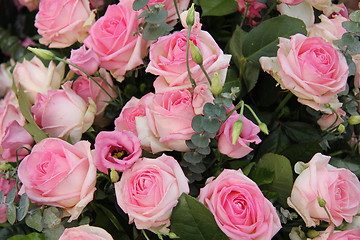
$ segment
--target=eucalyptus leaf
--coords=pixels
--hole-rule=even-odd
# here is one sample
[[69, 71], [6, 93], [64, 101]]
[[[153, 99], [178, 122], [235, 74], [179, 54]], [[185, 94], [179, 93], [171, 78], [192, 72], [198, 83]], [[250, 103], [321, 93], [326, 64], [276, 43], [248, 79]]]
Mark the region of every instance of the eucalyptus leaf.
[[209, 155], [211, 151], [210, 147], [206, 147], [202, 148], [196, 148], [196, 151], [201, 154], [205, 155]]
[[16, 219], [16, 207], [14, 202], [13, 202], [9, 204], [8, 203], [6, 210], [6, 214], [8, 222], [13, 225], [15, 223]]
[[203, 111], [204, 115], [209, 116], [215, 117], [215, 105], [211, 103], [210, 104], [209, 102], [205, 104], [203, 108]]
[[252, 29], [246, 36], [244, 40], [243, 45], [242, 51], [247, 60], [254, 62], [258, 66], [260, 65], [258, 61], [261, 56], [266, 56], [271, 57], [276, 56], [278, 47], [277, 46], [279, 42], [278, 38], [280, 37], [287, 38], [298, 33], [306, 35], [307, 34], [306, 27], [303, 21], [297, 18], [290, 17], [286, 15], [280, 15], [282, 16], [275, 17], [260, 23], [257, 27]]
[[16, 235], [10, 238], [7, 239], [9, 240], [45, 240], [45, 235], [42, 233], [38, 233], [34, 232], [32, 233], [31, 233], [27, 235]]
[[350, 20], [354, 22], [360, 23], [360, 11], [359, 10], [352, 12], [349, 16]]
[[167, 19], [168, 15], [168, 14], [167, 10], [163, 8], [159, 8], [158, 10], [154, 10], [154, 11], [149, 13], [144, 19], [145, 21], [151, 24], [159, 24], [163, 22]]
[[146, 23], [144, 26], [143, 31], [143, 35], [142, 35], [145, 40], [156, 40], [161, 36], [167, 35], [167, 34], [174, 28], [169, 25], [165, 23], [158, 24], [154, 24]]
[[215, 115], [221, 120], [225, 120], [226, 118], [226, 110], [224, 106], [217, 104], [215, 106]]
[[202, 125], [205, 131], [211, 133], [216, 133], [218, 132], [220, 127], [220, 123], [218, 119], [215, 117], [216, 118], [210, 117], [203, 117], [202, 120]]
[[148, 4], [149, 0], [134, 0], [133, 5], [133, 10], [137, 11], [142, 9], [143, 8]]
[[237, 2], [233, 0], [199, 0], [199, 4], [201, 5], [202, 11], [202, 15], [205, 16], [221, 16], [233, 13], [237, 11]]
[[201, 155], [195, 152], [191, 151], [187, 152], [185, 152], [183, 157], [186, 162], [187, 160], [187, 162], [192, 164], [196, 164], [201, 162], [203, 158], [203, 155]]
[[191, 124], [192, 127], [195, 132], [200, 133], [203, 131], [202, 120], [203, 116], [201, 115], [197, 115], [193, 117]]
[[56, 225], [56, 226], [52, 228], [44, 229], [43, 231], [45, 235], [45, 239], [48, 240], [58, 240], [64, 231], [65, 229], [66, 228], [62, 225]]
[[2, 189], [0, 192], [0, 209], [4, 201], [4, 192]]
[[60, 224], [61, 222], [61, 217], [60, 212], [57, 208], [53, 207], [49, 207], [51, 208], [46, 208], [43, 213], [42, 223], [44, 228], [54, 228]]
[[29, 214], [25, 217], [25, 221], [26, 225], [40, 232], [43, 230], [42, 221], [42, 217], [39, 211], [39, 210], [34, 212], [30, 214]]
[[14, 199], [15, 201], [16, 192], [17, 194], [16, 187], [13, 187], [8, 193], [5, 200], [5, 204], [9, 204], [13, 203]]
[[346, 21], [342, 23], [342, 27], [348, 31], [348, 32], [355, 33], [359, 33], [360, 31], [360, 23], [355, 22], [351, 21]]
[[194, 198], [184, 193], [180, 197], [177, 204], [173, 210], [170, 221], [171, 221], [171, 231], [173, 232], [183, 240], [222, 240], [229, 239], [219, 228], [217, 225], [213, 215], [204, 205]]
[[187, 146], [191, 149], [196, 149], [197, 147], [197, 146], [193, 144], [191, 140], [186, 140], [185, 142]]
[[210, 141], [209, 140], [209, 136], [208, 138], [206, 134], [204, 134], [196, 133], [191, 136], [191, 139], [192, 143], [199, 147], [206, 147], [208, 146]]
[[28, 211], [30, 204], [29, 198], [28, 197], [26, 193], [25, 193], [21, 196], [20, 200], [17, 215], [17, 219], [18, 221], [22, 221], [25, 217]]
[[206, 170], [206, 168], [204, 164], [202, 163], [198, 163], [196, 164], [192, 164], [188, 166], [188, 167], [192, 172], [200, 174], [201, 173], [205, 172]]

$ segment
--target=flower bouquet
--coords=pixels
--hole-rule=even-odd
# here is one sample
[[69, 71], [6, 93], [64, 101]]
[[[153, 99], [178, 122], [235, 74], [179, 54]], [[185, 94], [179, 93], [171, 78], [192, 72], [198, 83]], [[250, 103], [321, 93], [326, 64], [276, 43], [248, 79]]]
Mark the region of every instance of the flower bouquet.
[[4, 13], [0, 18], [0, 239], [90, 239], [123, 240], [178, 239], [231, 240], [306, 239], [360, 239], [360, 150], [359, 146], [360, 120], [360, 15], [358, 1], [304, 0], [9, 0], [0, 2]]

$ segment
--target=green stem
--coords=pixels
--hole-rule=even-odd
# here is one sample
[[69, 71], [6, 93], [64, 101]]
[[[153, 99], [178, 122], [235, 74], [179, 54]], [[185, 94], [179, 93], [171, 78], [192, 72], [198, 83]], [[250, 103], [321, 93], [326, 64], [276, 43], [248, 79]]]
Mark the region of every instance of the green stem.
[[98, 77], [100, 77], [113, 91], [114, 92], [115, 92], [120, 99], [122, 98], [120, 92], [115, 89], [113, 85], [111, 85], [99, 72]]
[[146, 240], [150, 240], [145, 231], [143, 230], [145, 229], [141, 229], [142, 234], [143, 234], [146, 239]]
[[199, 64], [199, 65], [201, 69], [205, 75], [210, 85], [210, 87], [212, 83], [210, 78], [203, 65], [204, 64]]
[[251, 113], [257, 122], [258, 125], [262, 123], [261, 121], [253, 110], [249, 105], [245, 104], [245, 108], [246, 106]]
[[72, 66], [78, 69], [84, 73], [86, 74], [86, 76], [96, 83], [110, 98], [113, 102], [114, 101], [116, 100], [104, 89], [105, 88], [101, 86], [101, 84], [97, 82], [94, 78], [81, 68], [63, 59], [56, 56], [52, 57], [56, 60], [63, 62]]
[[246, 17], [249, 7], [249, 6], [252, 4], [245, 1], [245, 5], [246, 5], [245, 11], [240, 25], [240, 28], [242, 28], [244, 24]]
[[197, 87], [196, 86], [196, 83], [194, 79], [192, 78], [190, 70], [189, 61], [189, 42], [190, 38], [191, 30], [192, 25], [188, 26], [187, 36], [186, 49], [186, 61], [188, 74], [193, 88]]
[[338, 113], [330, 106], [327, 107], [329, 108], [333, 111], [332, 112], [336, 114], [336, 118], [334, 122], [327, 128], [326, 127], [325, 131], [328, 131], [333, 128], [333, 127], [336, 123], [338, 121], [339, 117]]
[[285, 97], [281, 102], [278, 107], [277, 107], [275, 111], [275, 115], [277, 115], [286, 104], [291, 98], [292, 97], [292, 93], [290, 92], [288, 92], [288, 93]]
[[267, 15], [269, 15], [272, 10], [274, 10], [274, 9], [277, 5], [277, 3], [278, 5], [277, 0], [274, 1], [274, 2], [264, 15], [263, 14], [262, 20], [264, 20]]
[[176, 0], [173, 0], [177, 15], [178, 15], [178, 19], [180, 20], [180, 14], [178, 9], [177, 2]]

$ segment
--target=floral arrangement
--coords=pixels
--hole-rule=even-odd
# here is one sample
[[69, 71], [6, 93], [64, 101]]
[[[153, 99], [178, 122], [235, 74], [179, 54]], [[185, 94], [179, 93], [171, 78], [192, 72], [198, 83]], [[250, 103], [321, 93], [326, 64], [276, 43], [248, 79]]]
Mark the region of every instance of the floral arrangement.
[[270, 239], [360, 239], [360, 150], [359, 146], [360, 120], [360, 15], [358, 1], [302, 0], [9, 0], [0, 2], [4, 13], [0, 20], [0, 239], [88, 239], [100, 240], [201, 239], [265, 240]]

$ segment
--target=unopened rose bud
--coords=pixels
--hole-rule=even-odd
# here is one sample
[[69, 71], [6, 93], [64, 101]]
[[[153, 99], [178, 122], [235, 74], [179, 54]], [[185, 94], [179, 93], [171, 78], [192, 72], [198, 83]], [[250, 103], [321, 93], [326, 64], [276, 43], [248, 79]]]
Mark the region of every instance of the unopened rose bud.
[[313, 229], [312, 229], [308, 231], [307, 234], [308, 237], [311, 238], [311, 239], [316, 237], [319, 236], [319, 232]]
[[344, 133], [345, 131], [345, 126], [342, 124], [341, 123], [338, 127], [338, 132], [340, 133]]
[[110, 178], [112, 183], [114, 183], [118, 181], [119, 181], [119, 175], [117, 171], [113, 168], [111, 168], [110, 173]]
[[38, 56], [46, 60], [52, 60], [54, 57], [55, 56], [51, 51], [43, 49], [37, 48], [27, 47], [28, 50], [34, 53]]
[[317, 197], [319, 205], [319, 206], [323, 208], [326, 206], [326, 201], [319, 196]]
[[201, 52], [199, 48], [192, 42], [190, 42], [190, 50], [192, 59], [196, 64], [201, 65], [203, 64], [203, 57]]
[[235, 145], [236, 145], [236, 143], [241, 133], [243, 126], [243, 124], [241, 120], [240, 119], [234, 123], [232, 133], [232, 144]]
[[260, 130], [267, 135], [269, 134], [269, 132], [266, 124], [261, 122], [259, 125]]
[[354, 125], [355, 125], [360, 123], [360, 115], [354, 115], [350, 116], [350, 117], [348, 121], [349, 124]]
[[216, 72], [215, 71], [211, 86], [211, 90], [212, 94], [214, 94], [216, 96], [220, 94], [221, 94], [222, 90], [223, 90], [222, 83], [220, 79], [219, 74]]
[[189, 29], [194, 25], [195, 19], [195, 13], [194, 4], [193, 2], [189, 10], [188, 11], [188, 12], [186, 20], [186, 24], [187, 24]]

